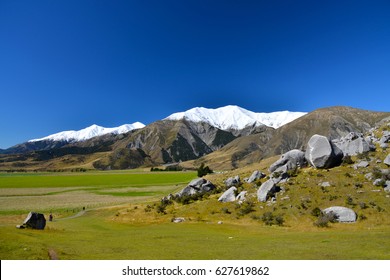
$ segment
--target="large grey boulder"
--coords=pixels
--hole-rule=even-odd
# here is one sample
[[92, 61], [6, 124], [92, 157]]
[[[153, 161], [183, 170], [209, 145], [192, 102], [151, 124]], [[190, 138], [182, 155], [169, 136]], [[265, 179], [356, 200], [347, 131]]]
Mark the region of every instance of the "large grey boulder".
[[250, 177], [246, 180], [247, 183], [251, 183], [260, 179], [266, 177], [266, 174], [263, 173], [257, 170], [255, 171], [254, 171]]
[[257, 195], [258, 201], [263, 202], [265, 202], [269, 196], [272, 196], [280, 190], [280, 187], [277, 186], [273, 179], [270, 179], [261, 185], [257, 192]]
[[298, 167], [302, 167], [306, 165], [305, 153], [297, 149], [296, 149], [289, 151], [282, 155], [281, 156], [277, 161], [270, 166], [269, 171], [272, 172], [286, 172], [290, 170], [296, 169]]
[[334, 144], [342, 151], [344, 155], [355, 155], [367, 152], [373, 150], [375, 150], [375, 144], [374, 146], [369, 138], [365, 138], [364, 139], [363, 134], [359, 133], [351, 132], [349, 134], [342, 138], [338, 140], [333, 141]]
[[383, 162], [387, 165], [390, 166], [390, 154], [388, 155], [387, 156], [384, 160]]
[[240, 181], [240, 178], [238, 174], [237, 176], [233, 177], [231, 177], [225, 180], [225, 182], [224, 182], [227, 188], [231, 188], [230, 187], [239, 185]]
[[179, 197], [186, 196], [190, 196], [194, 195], [198, 193], [204, 193], [213, 191], [216, 187], [209, 181], [203, 178], [199, 178], [193, 180], [184, 188], [178, 193], [175, 195]]
[[351, 209], [345, 207], [337, 206], [332, 206], [334, 207], [330, 207], [323, 210], [323, 213], [328, 214], [332, 213], [336, 215], [337, 218], [335, 219], [339, 222], [347, 223], [350, 222], [356, 222], [357, 216], [355, 212]]
[[24, 221], [22, 225], [16, 227], [21, 228], [27, 228], [43, 230], [45, 228], [46, 224], [46, 220], [43, 214], [34, 212], [30, 212]]
[[237, 190], [237, 188], [233, 186], [223, 193], [218, 200], [218, 201], [223, 202], [232, 202], [236, 200], [236, 196], [235, 193]]
[[314, 168], [330, 168], [339, 165], [341, 162], [343, 155], [342, 151], [330, 142], [327, 137], [320, 135], [314, 134], [310, 139], [307, 145], [305, 156], [307, 162], [311, 164]]

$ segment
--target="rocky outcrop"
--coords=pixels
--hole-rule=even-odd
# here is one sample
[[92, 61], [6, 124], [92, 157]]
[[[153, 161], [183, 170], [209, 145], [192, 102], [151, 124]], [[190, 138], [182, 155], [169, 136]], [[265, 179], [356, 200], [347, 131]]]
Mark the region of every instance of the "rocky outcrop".
[[237, 195], [236, 200], [241, 201], [245, 201], [247, 193], [247, 191], [242, 191]]
[[267, 199], [271, 196], [272, 196], [279, 191], [280, 191], [280, 187], [277, 186], [273, 179], [270, 179], [261, 185], [257, 192], [257, 195], [258, 201], [263, 202], [267, 201]]
[[270, 166], [269, 171], [272, 172], [286, 172], [290, 170], [293, 170], [297, 168], [302, 167], [306, 165], [305, 153], [299, 150], [295, 149], [290, 151], [289, 151], [281, 156], [279, 160], [278, 160]]
[[350, 156], [359, 154], [374, 150], [375, 150], [375, 145], [373, 145], [370, 139], [371, 138], [364, 138], [362, 133], [360, 133], [350, 132], [347, 136], [343, 137], [338, 140], [334, 140], [333, 143], [335, 145], [342, 151], [344, 155], [350, 155]]
[[229, 188], [228, 190], [224, 192], [218, 200], [218, 201], [223, 202], [232, 202], [236, 200], [236, 196], [235, 193], [237, 190], [237, 188], [233, 186], [234, 187]]
[[227, 188], [229, 188], [233, 186], [238, 186], [240, 183], [240, 178], [238, 175], [234, 177], [231, 177], [225, 180], [225, 182], [224, 182]]
[[306, 160], [315, 168], [330, 168], [336, 166], [341, 163], [343, 155], [342, 151], [337, 147], [330, 142], [327, 137], [315, 134], [310, 139], [307, 145], [305, 156]]
[[216, 187], [209, 181], [203, 178], [199, 178], [193, 180], [183, 189], [178, 193], [175, 195], [178, 197], [187, 196], [191, 196], [200, 193], [204, 193], [213, 191]]
[[266, 177], [266, 174], [263, 173], [258, 170], [254, 171], [250, 177], [246, 180], [244, 180], [248, 183], [252, 183], [262, 178]]
[[356, 222], [357, 218], [357, 216], [355, 212], [351, 209], [344, 207], [338, 206], [335, 206], [324, 209], [323, 212], [325, 214], [329, 214], [334, 213], [332, 214], [336, 215], [336, 220], [343, 223]]

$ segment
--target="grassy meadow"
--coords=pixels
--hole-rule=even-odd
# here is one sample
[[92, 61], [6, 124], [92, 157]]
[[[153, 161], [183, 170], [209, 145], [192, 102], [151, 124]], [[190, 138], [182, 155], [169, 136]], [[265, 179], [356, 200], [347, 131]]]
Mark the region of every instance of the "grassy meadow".
[[[390, 237], [389, 197], [365, 181], [363, 175], [349, 167], [339, 167], [329, 172], [325, 170], [304, 169], [285, 186], [286, 192], [280, 195], [275, 203], [255, 203], [253, 209], [247, 213], [242, 212], [243, 207], [234, 202], [223, 204], [217, 201], [220, 193], [186, 204], [174, 203], [166, 207], [165, 212], [158, 211], [161, 197], [178, 191], [197, 175], [193, 172], [151, 172], [133, 171], [70, 173], [44, 173], [0, 174], [0, 259], [47, 259], [51, 258], [66, 259], [260, 259], [390, 259]], [[315, 219], [309, 214], [314, 207], [324, 208], [331, 205], [350, 206], [363, 218], [352, 224], [332, 224], [324, 229], [313, 226]], [[45, 230], [15, 229], [16, 225], [22, 223], [29, 211], [38, 211], [47, 215], [54, 213], [54, 222], [47, 222]], [[258, 218], [268, 211], [282, 215], [285, 221], [283, 226], [266, 225]], [[210, 180], [220, 186], [226, 177], [235, 175], [235, 172], [209, 175]], [[242, 176], [248, 175], [255, 169], [265, 170], [265, 166], [257, 165], [240, 170]], [[242, 188], [249, 191], [248, 200], [253, 200], [256, 189], [253, 185], [243, 184]], [[330, 181], [333, 186], [326, 188], [317, 187], [322, 181]], [[185, 217], [185, 222], [176, 224], [171, 222], [174, 217]], [[345, 198], [352, 197], [352, 201]]]

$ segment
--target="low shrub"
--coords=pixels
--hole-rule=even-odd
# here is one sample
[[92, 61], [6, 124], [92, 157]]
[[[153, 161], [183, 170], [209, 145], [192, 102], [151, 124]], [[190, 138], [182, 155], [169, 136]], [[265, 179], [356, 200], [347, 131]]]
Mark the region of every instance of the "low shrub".
[[262, 215], [261, 219], [264, 223], [266, 225], [273, 226], [271, 225], [275, 225], [282, 226], [283, 225], [285, 221], [282, 215], [275, 215], [271, 212], [266, 212]]

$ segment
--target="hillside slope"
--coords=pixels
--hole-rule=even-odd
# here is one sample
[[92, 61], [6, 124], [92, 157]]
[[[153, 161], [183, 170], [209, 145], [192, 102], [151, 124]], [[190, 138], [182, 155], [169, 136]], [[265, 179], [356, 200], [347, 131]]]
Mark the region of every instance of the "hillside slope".
[[199, 159], [195, 164], [199, 164], [199, 162], [204, 162], [216, 169], [230, 169], [235, 168], [259, 161], [261, 159], [276, 155], [278, 155], [293, 149], [304, 149], [306, 144], [311, 136], [315, 134], [324, 135], [331, 139], [337, 139], [351, 132], [366, 132], [372, 128], [390, 118], [390, 112], [376, 112], [340, 106], [319, 109], [309, 113], [267, 134], [243, 136], [235, 140], [216, 152]]

